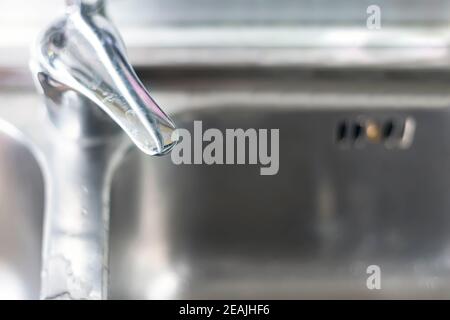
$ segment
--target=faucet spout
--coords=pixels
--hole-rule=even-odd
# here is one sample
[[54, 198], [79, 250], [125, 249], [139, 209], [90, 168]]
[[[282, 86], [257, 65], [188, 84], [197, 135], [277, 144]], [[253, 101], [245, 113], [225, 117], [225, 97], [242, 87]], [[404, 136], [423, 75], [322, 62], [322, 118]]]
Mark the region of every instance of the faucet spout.
[[[97, 111], [87, 109], [101, 108], [115, 123], [121, 127], [139, 149], [150, 155], [160, 155], [169, 152], [178, 140], [173, 121], [164, 113], [151, 96], [137, 76], [127, 59], [125, 47], [118, 32], [104, 14], [103, 1], [69, 0], [66, 16], [49, 27], [40, 38], [34, 51], [31, 66], [38, 86], [44, 91], [51, 119], [59, 127], [73, 136], [86, 136], [86, 131], [96, 135], [104, 133], [107, 129], [89, 128], [92, 122], [97, 126], [100, 122], [104, 127], [108, 127], [107, 122]], [[90, 113], [88, 122], [83, 116], [76, 124], [74, 114]], [[78, 110], [73, 110], [76, 104]]]

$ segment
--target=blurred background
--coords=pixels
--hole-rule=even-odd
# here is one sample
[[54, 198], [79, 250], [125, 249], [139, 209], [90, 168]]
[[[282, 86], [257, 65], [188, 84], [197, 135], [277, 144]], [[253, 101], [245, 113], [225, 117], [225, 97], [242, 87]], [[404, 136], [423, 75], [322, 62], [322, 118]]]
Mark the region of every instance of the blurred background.
[[[378, 54], [377, 60], [367, 52], [345, 51], [340, 54], [312, 51], [312, 49], [327, 48], [396, 47], [414, 47], [417, 52], [400, 53], [409, 58], [406, 62], [399, 58], [394, 62], [403, 64], [417, 60], [442, 58], [446, 52], [429, 52], [431, 47], [443, 49], [447, 45], [449, 17], [447, 13], [450, 5], [446, 0], [380, 0], [376, 2], [363, 0], [303, 0], [246, 0], [217, 1], [197, 0], [186, 1], [132, 0], [128, 1], [110, 0], [107, 4], [107, 12], [121, 32], [129, 49], [129, 53], [134, 64], [141, 66], [193, 64], [248, 64], [252, 65], [275, 64], [307, 64], [360, 63], [363, 58], [367, 63], [372, 58], [374, 63], [381, 63], [379, 59], [393, 60]], [[22, 67], [27, 63], [29, 45], [36, 33], [55, 17], [64, 12], [64, 0], [45, 0], [38, 3], [25, 0], [1, 0], [0, 5], [0, 64], [1, 68]], [[382, 12], [382, 28], [375, 33], [367, 28], [367, 8], [372, 4], [378, 5]]]
[[[111, 187], [110, 270], [109, 295], [114, 298], [450, 298], [450, 143], [450, 89], [450, 1], [444, 0], [151, 0], [106, 0], [107, 12], [124, 38], [132, 64], [163, 109], [173, 116], [178, 126], [192, 130], [193, 120], [202, 120], [205, 128], [280, 128], [280, 171], [276, 176], [262, 177], [255, 166], [176, 166], [167, 158], [149, 159], [133, 148], [114, 175]], [[64, 0], [0, 0], [0, 269], [0, 298], [35, 298], [39, 297], [41, 236], [46, 189], [42, 167], [22, 131], [40, 132], [34, 121], [43, 108], [33, 86], [28, 67], [30, 46], [37, 33], [64, 12]], [[381, 266], [382, 290], [369, 290], [366, 285], [368, 265]], [[375, 3], [381, 9], [381, 29], [367, 28], [367, 8]]]

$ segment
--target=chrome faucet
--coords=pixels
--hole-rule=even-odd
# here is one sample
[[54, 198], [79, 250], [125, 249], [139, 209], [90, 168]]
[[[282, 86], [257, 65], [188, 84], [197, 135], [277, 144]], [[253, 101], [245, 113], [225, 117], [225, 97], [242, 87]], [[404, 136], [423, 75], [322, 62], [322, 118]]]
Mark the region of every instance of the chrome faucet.
[[109, 202], [109, 189], [112, 173], [127, 148], [127, 139], [121, 139], [124, 131], [138, 148], [149, 155], [161, 155], [169, 152], [178, 140], [173, 122], [157, 105], [136, 75], [127, 58], [124, 43], [105, 13], [103, 0], [67, 0], [67, 11], [64, 17], [50, 25], [41, 35], [33, 48], [30, 66], [39, 92], [44, 96], [48, 118], [54, 127], [46, 161], [47, 203], [44, 226], [44, 241], [42, 257], [41, 295], [43, 299], [63, 298], [76, 299], [103, 299], [107, 297]]

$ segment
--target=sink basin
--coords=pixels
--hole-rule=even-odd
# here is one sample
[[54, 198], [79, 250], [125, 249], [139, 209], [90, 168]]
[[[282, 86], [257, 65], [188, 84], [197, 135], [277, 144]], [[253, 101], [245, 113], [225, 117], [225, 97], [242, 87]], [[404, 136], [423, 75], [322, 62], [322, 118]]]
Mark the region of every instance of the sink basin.
[[[185, 113], [175, 118], [179, 127], [192, 128], [192, 119], [202, 119], [204, 127], [224, 128], [280, 128], [280, 172], [273, 176], [260, 176], [258, 166], [218, 165], [173, 165], [169, 158], [150, 159], [133, 150], [118, 171], [113, 183], [111, 233], [111, 296], [117, 298], [260, 298], [448, 298], [450, 274], [449, 200], [450, 180], [450, 147], [445, 138], [450, 132], [450, 114], [448, 110], [365, 110], [363, 115], [375, 119], [415, 118], [417, 129], [412, 145], [407, 149], [390, 149], [380, 143], [348, 148], [336, 141], [335, 129], [343, 119], [357, 119], [363, 112], [352, 110], [326, 111], [322, 110], [246, 111], [238, 107]], [[370, 264], [380, 266], [382, 274], [382, 290], [367, 290], [367, 268]]]
[[[174, 165], [168, 155], [160, 158], [148, 157], [135, 148], [130, 149], [113, 175], [110, 194], [109, 297], [116, 299], [156, 299], [189, 298], [195, 299], [258, 298], [450, 298], [450, 197], [450, 144], [446, 141], [450, 134], [450, 95], [440, 75], [415, 72], [411, 75], [359, 73], [342, 76], [332, 72], [299, 74], [282, 72], [262, 74], [231, 72], [194, 74], [190, 70], [177, 73], [154, 71], [151, 79], [155, 99], [168, 110], [179, 127], [192, 130], [194, 120], [202, 120], [204, 128], [263, 128], [280, 130], [280, 163], [278, 175], [262, 176], [258, 165]], [[41, 170], [31, 152], [14, 135], [0, 133], [0, 209], [0, 281], [3, 277], [10, 282], [0, 282], [0, 293], [12, 297], [37, 298], [39, 289], [41, 230], [45, 191]], [[35, 94], [13, 93], [4, 99], [6, 107], [0, 110], [0, 117], [37, 142], [42, 124], [35, 121], [41, 107]], [[381, 269], [381, 290], [368, 290], [368, 268], [374, 265]], [[357, 124], [378, 123], [380, 130], [368, 140], [367, 132]], [[404, 129], [412, 123], [413, 130]]]
[[[110, 248], [110, 296], [114, 298], [191, 298], [195, 299], [260, 298], [450, 298], [450, 239], [449, 235], [450, 147], [445, 138], [450, 134], [450, 114], [446, 95], [436, 95], [440, 85], [435, 83], [416, 91], [417, 83], [402, 79], [393, 82], [374, 80], [358, 82], [353, 79], [317, 81], [297, 84], [306, 91], [284, 88], [264, 93], [264, 80], [258, 85], [240, 82], [241, 89], [231, 93], [218, 90], [205, 97], [200, 92], [208, 86], [203, 82], [189, 83], [190, 98], [174, 92], [158, 93], [163, 105], [179, 102], [184, 107], [175, 107], [174, 118], [179, 127], [192, 130], [194, 120], [202, 120], [204, 129], [209, 128], [276, 128], [280, 129], [280, 171], [274, 176], [259, 176], [259, 165], [174, 165], [168, 157], [151, 159], [132, 149], [113, 178], [112, 189]], [[342, 137], [342, 124], [375, 121], [383, 128], [381, 142], [360, 140], [353, 127]], [[368, 268], [374, 264], [381, 269], [381, 290], [368, 290]], [[408, 120], [415, 124], [407, 144], [401, 143]], [[227, 86], [214, 84], [215, 88]]]
[[[44, 208], [44, 186], [42, 173], [37, 161], [28, 148], [16, 136], [8, 134], [0, 130], [0, 257], [0, 299], [35, 299], [39, 298], [41, 255], [42, 223]], [[13, 131], [8, 130], [8, 133], [13, 133]], [[4, 129], [3, 123], [0, 127]]]

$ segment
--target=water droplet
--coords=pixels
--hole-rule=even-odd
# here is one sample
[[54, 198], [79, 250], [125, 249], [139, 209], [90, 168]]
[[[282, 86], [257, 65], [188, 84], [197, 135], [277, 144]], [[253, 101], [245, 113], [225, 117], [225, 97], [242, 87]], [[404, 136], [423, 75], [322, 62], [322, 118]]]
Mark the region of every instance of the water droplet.
[[104, 92], [102, 93], [103, 97], [103, 101], [106, 103], [113, 104], [120, 104], [120, 97], [116, 94], [112, 94], [108, 92]]
[[127, 110], [125, 114], [125, 115], [127, 119], [127, 120], [132, 121], [134, 121], [136, 118], [136, 114], [133, 110], [129, 109], [131, 110]]

